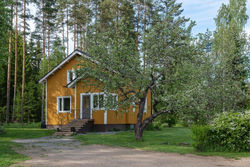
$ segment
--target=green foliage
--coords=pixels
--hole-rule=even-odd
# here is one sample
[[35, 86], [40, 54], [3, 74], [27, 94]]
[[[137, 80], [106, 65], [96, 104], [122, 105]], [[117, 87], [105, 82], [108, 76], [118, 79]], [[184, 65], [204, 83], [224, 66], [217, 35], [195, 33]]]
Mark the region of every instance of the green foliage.
[[204, 151], [208, 150], [210, 145], [209, 140], [210, 136], [209, 135], [209, 130], [210, 132], [209, 126], [205, 126], [199, 125], [201, 126], [196, 125], [194, 126], [193, 126], [191, 130], [192, 130], [192, 137], [194, 141], [193, 145], [196, 149], [200, 151]]
[[158, 130], [162, 130], [162, 126], [161, 122], [157, 121], [153, 121], [152, 123], [148, 124], [148, 127], [147, 125], [146, 130], [151, 131]]
[[223, 113], [216, 117], [210, 125], [206, 126], [195, 126], [192, 128], [194, 143], [195, 148], [201, 151], [209, 150], [222, 151], [237, 151], [235, 152], [244, 151], [249, 151], [250, 149], [250, 112], [245, 112], [247, 113]]
[[196, 45], [194, 48], [196, 53], [191, 62], [186, 61], [182, 66], [176, 75], [176, 78], [179, 78], [181, 85], [174, 84], [174, 94], [172, 94], [175, 103], [174, 108], [179, 111], [179, 116], [184, 123], [188, 125], [205, 125], [215, 118], [217, 113], [242, 111], [246, 109], [249, 101], [247, 94], [247, 89], [246, 85], [249, 77], [249, 44], [247, 36], [244, 29], [248, 17], [246, 13], [246, 0], [230, 0], [228, 4], [223, 4], [219, 10], [218, 15], [215, 19], [216, 25], [216, 31], [203, 34], [199, 34], [194, 41]]
[[212, 142], [213, 142], [220, 147], [226, 150], [233, 151], [250, 151], [250, 113], [222, 113], [216, 118], [215, 118], [210, 126], [211, 126], [210, 131], [211, 129], [211, 138]]
[[177, 116], [174, 114], [166, 114], [159, 116], [160, 117], [156, 120], [160, 120], [158, 121], [162, 124], [167, 124], [169, 128], [170, 127], [174, 127], [172, 126], [176, 125], [177, 121]]

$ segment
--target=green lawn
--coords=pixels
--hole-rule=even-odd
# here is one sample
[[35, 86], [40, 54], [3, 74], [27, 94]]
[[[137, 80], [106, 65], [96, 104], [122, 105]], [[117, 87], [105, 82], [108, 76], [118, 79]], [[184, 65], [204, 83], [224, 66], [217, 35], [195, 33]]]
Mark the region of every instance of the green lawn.
[[118, 146], [132, 148], [137, 148], [145, 150], [165, 152], [170, 152], [174, 153], [187, 154], [189, 153], [207, 156], [220, 156], [232, 158], [246, 157], [250, 157], [250, 152], [233, 153], [229, 152], [197, 152], [192, 146], [191, 130], [189, 128], [177, 127], [172, 128], [165, 128], [160, 131], [145, 131], [143, 137], [143, 141], [139, 142], [135, 140], [133, 131], [122, 132], [115, 134], [90, 134], [86, 135], [76, 136], [76, 138], [80, 140], [85, 144], [97, 144], [113, 146]]
[[5, 133], [1, 135], [0, 136], [0, 166], [2, 167], [6, 167], [19, 161], [27, 160], [28, 158], [29, 157], [16, 153], [13, 149], [13, 147], [21, 147], [21, 145], [11, 142], [11, 140], [18, 139], [37, 138], [45, 136], [49, 136], [53, 134], [55, 132], [51, 130], [47, 130], [36, 128], [26, 128], [28, 127], [20, 128], [11, 128], [7, 126], [6, 125], [4, 129]]

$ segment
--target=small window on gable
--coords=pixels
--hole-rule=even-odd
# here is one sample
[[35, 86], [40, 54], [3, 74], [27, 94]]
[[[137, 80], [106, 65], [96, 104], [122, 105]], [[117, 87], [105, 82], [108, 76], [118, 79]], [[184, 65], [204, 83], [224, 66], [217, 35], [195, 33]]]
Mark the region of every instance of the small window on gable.
[[146, 114], [147, 110], [147, 98], [145, 100], [144, 111]]
[[66, 96], [62, 97], [57, 97], [57, 111], [58, 113], [63, 112], [71, 112], [71, 97], [69, 96]]
[[76, 80], [76, 75], [75, 70], [68, 70], [67, 73], [67, 84], [68, 84], [74, 80], [75, 78]]

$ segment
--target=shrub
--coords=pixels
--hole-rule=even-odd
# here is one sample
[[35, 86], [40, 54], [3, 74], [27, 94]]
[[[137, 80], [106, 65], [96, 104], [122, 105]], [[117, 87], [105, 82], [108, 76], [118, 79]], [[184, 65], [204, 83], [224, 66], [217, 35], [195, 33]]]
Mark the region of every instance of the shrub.
[[208, 126], [200, 126], [196, 125], [191, 128], [192, 132], [192, 137], [194, 141], [193, 145], [197, 150], [202, 151], [208, 150], [210, 145], [209, 138], [210, 136], [209, 135], [210, 127]]
[[162, 128], [161, 124], [162, 125], [159, 121], [155, 121], [151, 123], [146, 127], [146, 130], [150, 131], [157, 130], [161, 130]]
[[250, 151], [250, 114], [249, 112], [243, 113], [233, 113], [229, 112], [231, 113], [223, 113], [217, 116], [210, 125], [206, 126], [194, 126], [192, 129], [194, 142], [194, 146], [197, 150], [204, 151], [212, 150], [215, 151], [237, 151], [235, 152], [244, 151]]
[[156, 119], [155, 123], [156, 122], [159, 122], [161, 124], [167, 124], [169, 128], [170, 127], [174, 127], [172, 126], [176, 125], [177, 120], [177, 116], [174, 114], [164, 114], [160, 116]]
[[216, 148], [222, 148], [229, 151], [249, 151], [250, 149], [250, 116], [249, 112], [245, 112], [247, 113], [223, 113], [219, 115], [219, 116], [215, 118], [210, 126], [210, 129], [212, 134], [211, 139], [213, 143], [220, 146]]

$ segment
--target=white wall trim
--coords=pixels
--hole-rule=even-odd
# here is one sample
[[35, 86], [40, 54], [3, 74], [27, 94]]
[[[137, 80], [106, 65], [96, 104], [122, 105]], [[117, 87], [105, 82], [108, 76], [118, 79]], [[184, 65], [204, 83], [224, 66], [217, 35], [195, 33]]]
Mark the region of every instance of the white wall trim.
[[104, 110], [104, 123], [106, 126], [107, 122], [107, 110]]
[[77, 83], [75, 86], [75, 108], [74, 119], [76, 119], [76, 115], [77, 109], [76, 110], [77, 104], [76, 106], [77, 100]]

